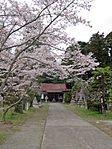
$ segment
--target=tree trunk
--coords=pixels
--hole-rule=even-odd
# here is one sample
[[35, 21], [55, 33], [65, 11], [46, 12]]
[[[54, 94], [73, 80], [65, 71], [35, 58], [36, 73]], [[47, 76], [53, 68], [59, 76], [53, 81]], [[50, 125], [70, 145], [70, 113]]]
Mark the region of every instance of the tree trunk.
[[101, 101], [102, 99], [101, 104], [101, 109], [102, 113], [106, 113], [105, 102], [105, 78], [103, 74], [101, 77], [101, 78], [102, 92], [102, 96]]
[[23, 97], [22, 95], [21, 98], [15, 103], [6, 108], [3, 113], [2, 117], [2, 121], [6, 122], [4, 121], [6, 121], [6, 116], [8, 111], [13, 107], [22, 101]]
[[19, 103], [15, 105], [15, 112], [17, 113], [21, 113], [22, 115], [23, 111], [23, 102], [22, 101], [20, 102]]
[[30, 106], [28, 107], [33, 107], [33, 100], [30, 100]]

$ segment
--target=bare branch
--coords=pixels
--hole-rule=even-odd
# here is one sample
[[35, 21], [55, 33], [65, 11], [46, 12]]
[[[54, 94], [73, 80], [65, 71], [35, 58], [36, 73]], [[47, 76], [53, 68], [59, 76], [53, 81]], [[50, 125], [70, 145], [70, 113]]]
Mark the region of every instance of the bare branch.
[[55, 2], [53, 2], [51, 3], [41, 10], [41, 11], [38, 15], [37, 17], [32, 20], [31, 20], [20, 27], [14, 30], [13, 30], [11, 34], [12, 34], [17, 31], [30, 24], [34, 22], [38, 19], [39, 19], [42, 13], [50, 6]]
[[[20, 55], [20, 54], [29, 48], [34, 44], [36, 40], [40, 40], [39, 39], [45, 32], [53, 23], [54, 21], [58, 19], [61, 15], [74, 1], [74, 0], [70, 2], [66, 7], [62, 9], [60, 13], [49, 23], [37, 37], [27, 46], [21, 50], [16, 54], [14, 59], [13, 60], [9, 68], [8, 72], [4, 81], [1, 86], [0, 92], [2, 92], [4, 88], [8, 78], [12, 69], [14, 64], [16, 61], [16, 60]], [[44, 10], [45, 9], [48, 7], [46, 6], [47, 7], [43, 9], [40, 13], [41, 14]], [[50, 3], [49, 7], [51, 5]], [[38, 15], [37, 19], [39, 17]], [[18, 27], [17, 31], [19, 29]]]
[[50, 67], [50, 65], [45, 63], [40, 60], [36, 59], [36, 58], [28, 56], [24, 56], [19, 59], [32, 59], [40, 63], [45, 65], [49, 65]]
[[7, 35], [5, 39], [1, 45], [1, 49], [2, 48], [8, 39], [11, 34], [11, 32], [17, 23], [18, 22], [15, 22], [10, 30]]

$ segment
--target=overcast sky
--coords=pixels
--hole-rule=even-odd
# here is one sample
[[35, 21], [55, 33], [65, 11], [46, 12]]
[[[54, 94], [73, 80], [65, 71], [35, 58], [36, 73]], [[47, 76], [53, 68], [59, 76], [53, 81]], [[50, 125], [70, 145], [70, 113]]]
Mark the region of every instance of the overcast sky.
[[94, 2], [92, 2], [92, 4], [91, 11], [89, 12], [83, 13], [83, 14], [87, 19], [91, 21], [92, 28], [90, 28], [84, 25], [77, 25], [77, 26], [73, 28], [70, 28], [66, 31], [71, 35], [69, 36], [75, 37], [76, 41], [88, 41], [90, 39], [91, 35], [97, 32], [98, 30], [101, 34], [103, 31], [106, 36], [110, 31], [111, 33], [112, 29], [112, 0], [94, 0]]
[[[101, 33], [105, 32], [103, 33], [106, 35], [110, 32], [112, 31], [112, 0], [93, 0], [91, 10], [88, 12], [89, 11], [85, 12], [84, 12], [80, 15], [82, 16], [91, 22], [92, 28], [86, 26], [82, 24], [78, 25], [74, 27], [71, 27], [67, 29], [67, 34], [68, 32], [69, 36], [73, 37], [77, 40], [75, 41], [89, 41], [89, 40], [92, 35], [93, 34], [99, 31]], [[20, 1], [25, 1], [29, 3], [31, 1], [29, 0], [17, 0]]]

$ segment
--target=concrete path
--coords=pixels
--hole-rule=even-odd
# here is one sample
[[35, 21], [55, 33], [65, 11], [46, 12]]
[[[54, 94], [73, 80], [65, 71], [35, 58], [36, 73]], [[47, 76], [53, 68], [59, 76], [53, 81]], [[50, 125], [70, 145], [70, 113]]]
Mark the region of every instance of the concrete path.
[[41, 149], [112, 149], [112, 138], [107, 135], [106, 134], [87, 122], [83, 120], [77, 116], [72, 112], [69, 111], [65, 109], [63, 105], [58, 103], [51, 103], [50, 105], [48, 117], [45, 130], [42, 144]]

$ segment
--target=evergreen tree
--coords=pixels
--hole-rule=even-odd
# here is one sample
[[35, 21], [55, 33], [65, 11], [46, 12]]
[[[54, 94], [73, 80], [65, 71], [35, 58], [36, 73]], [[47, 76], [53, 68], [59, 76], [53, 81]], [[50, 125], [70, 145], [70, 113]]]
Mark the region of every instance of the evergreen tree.
[[92, 94], [96, 93], [97, 95], [95, 96], [99, 99], [96, 100], [100, 102], [99, 103], [101, 106], [100, 105], [101, 109], [102, 114], [106, 109], [105, 105], [107, 105], [110, 98], [109, 99], [109, 94], [108, 94], [111, 87], [111, 69], [110, 67], [106, 67], [102, 68], [103, 67], [99, 67], [93, 72], [94, 76], [94, 79], [91, 85], [92, 86], [92, 90], [91, 94]]
[[89, 48], [89, 52], [90, 51], [95, 55], [93, 55], [97, 60], [100, 64], [100, 67], [110, 66], [110, 62], [109, 49], [108, 50], [107, 45], [103, 32], [101, 35], [98, 31], [97, 33], [93, 34], [88, 43], [87, 48], [88, 50]]

